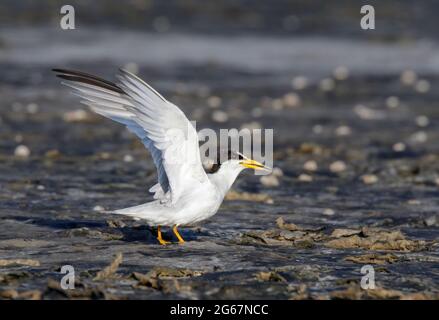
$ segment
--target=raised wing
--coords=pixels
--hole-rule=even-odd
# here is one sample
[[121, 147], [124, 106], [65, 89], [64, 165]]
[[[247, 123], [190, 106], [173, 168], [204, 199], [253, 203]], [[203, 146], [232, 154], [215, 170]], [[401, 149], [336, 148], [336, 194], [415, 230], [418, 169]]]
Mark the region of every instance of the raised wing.
[[60, 69], [53, 69], [58, 73], [57, 76], [65, 80], [64, 84], [74, 89], [74, 93], [83, 99], [82, 103], [86, 104], [95, 112], [122, 124], [126, 125], [129, 130], [138, 136], [149, 151], [157, 168], [158, 178], [158, 184], [153, 186], [150, 191], [155, 193], [155, 198], [174, 204], [190, 184], [205, 182], [207, 178], [202, 166], [199, 152], [197, 132], [181, 110], [176, 106], [169, 102], [150, 86], [136, 76], [122, 69], [118, 77], [120, 83], [116, 84], [86, 73]]

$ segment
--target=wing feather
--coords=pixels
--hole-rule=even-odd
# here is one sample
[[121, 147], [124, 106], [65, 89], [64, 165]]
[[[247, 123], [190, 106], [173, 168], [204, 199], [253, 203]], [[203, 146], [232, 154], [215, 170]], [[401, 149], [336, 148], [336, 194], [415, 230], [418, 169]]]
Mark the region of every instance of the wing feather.
[[200, 183], [206, 181], [207, 177], [202, 167], [199, 150], [197, 132], [181, 110], [176, 106], [168, 101], [149, 85], [136, 76], [124, 70], [120, 70], [118, 77], [120, 83], [116, 84], [86, 73], [61, 69], [54, 69], [58, 76], [65, 81], [61, 82], [73, 89], [75, 94], [83, 99], [82, 103], [86, 104], [95, 112], [122, 124], [138, 137], [150, 152], [157, 169], [158, 183], [148, 190], [155, 193], [154, 198], [174, 204], [184, 192], [188, 183]]

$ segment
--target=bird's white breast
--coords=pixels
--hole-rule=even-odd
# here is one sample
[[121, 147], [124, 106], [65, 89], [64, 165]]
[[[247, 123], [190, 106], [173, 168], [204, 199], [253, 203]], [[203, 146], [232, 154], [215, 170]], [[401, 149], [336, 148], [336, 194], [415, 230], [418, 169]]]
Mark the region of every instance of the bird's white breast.
[[176, 206], [178, 209], [178, 213], [174, 215], [176, 220], [174, 224], [181, 225], [185, 225], [197, 223], [214, 215], [221, 205], [223, 199], [212, 184], [208, 180], [197, 188], [192, 190], [180, 199]]

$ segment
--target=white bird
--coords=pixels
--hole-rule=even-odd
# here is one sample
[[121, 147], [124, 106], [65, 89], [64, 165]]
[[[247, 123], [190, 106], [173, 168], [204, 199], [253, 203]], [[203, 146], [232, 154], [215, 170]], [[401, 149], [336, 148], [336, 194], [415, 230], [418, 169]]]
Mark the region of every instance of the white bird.
[[197, 223], [213, 216], [219, 208], [226, 194], [241, 171], [245, 168], [251, 168], [257, 170], [271, 170], [268, 167], [239, 153], [229, 151], [227, 161], [214, 164], [214, 173], [207, 174], [203, 168], [200, 156], [197, 132], [181, 110], [175, 105], [168, 101], [150, 86], [135, 75], [124, 70], [119, 71], [117, 84], [86, 73], [61, 69], [53, 69], [59, 78], [64, 79], [62, 83], [74, 89], [74, 93], [83, 99], [81, 102], [87, 105], [95, 112], [124, 125], [139, 138], [149, 151], [157, 168], [158, 182], [148, 190], [154, 194], [155, 201], [111, 212], [144, 220], [149, 225], [157, 228], [158, 241], [163, 245], [170, 243], [162, 238], [161, 226], [171, 226], [180, 244], [184, 242], [176, 227]]

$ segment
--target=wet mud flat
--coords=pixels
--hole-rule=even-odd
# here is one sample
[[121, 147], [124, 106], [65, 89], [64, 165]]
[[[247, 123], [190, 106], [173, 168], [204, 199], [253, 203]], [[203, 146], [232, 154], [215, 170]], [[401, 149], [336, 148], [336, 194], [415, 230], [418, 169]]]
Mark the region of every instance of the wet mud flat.
[[[155, 239], [155, 232], [138, 221], [108, 214], [104, 210], [123, 208], [151, 200], [146, 190], [156, 182], [155, 169], [147, 151], [125, 128], [91, 113], [53, 77], [50, 67], [66, 66], [110, 77], [121, 66], [124, 55], [116, 51], [107, 59], [98, 60], [101, 51], [94, 51], [96, 62], [71, 55], [73, 61], [63, 61], [61, 55], [47, 56], [42, 48], [32, 64], [23, 65], [30, 57], [27, 50], [21, 57], [14, 48], [14, 38], [2, 33], [7, 50], [1, 58], [0, 115], [0, 299], [194, 299], [257, 298], [282, 299], [439, 299], [439, 180], [438, 79], [435, 69], [415, 64], [419, 57], [434, 56], [435, 50], [394, 51], [394, 55], [378, 62], [358, 59], [340, 58], [345, 49], [357, 46], [348, 41], [328, 56], [319, 55], [314, 48], [325, 48], [318, 40], [302, 41], [282, 47], [285, 54], [264, 63], [264, 39], [252, 39], [252, 60], [236, 53], [223, 61], [219, 53], [212, 64], [209, 50], [195, 61], [190, 54], [164, 57], [169, 64], [155, 65], [159, 55], [129, 65], [197, 123], [197, 128], [274, 128], [274, 174], [268, 177], [255, 176], [249, 171], [241, 175], [217, 214], [204, 224], [180, 229], [187, 243], [160, 246]], [[360, 286], [363, 265], [373, 265], [375, 272], [376, 290], [363, 290]], [[74, 266], [76, 279], [74, 290], [60, 288], [61, 268], [66, 265]], [[382, 47], [372, 47], [373, 57], [383, 56]], [[288, 60], [296, 54], [300, 60], [294, 65]], [[220, 42], [231, 50], [236, 43]], [[196, 37], [194, 45], [204, 43]]]

